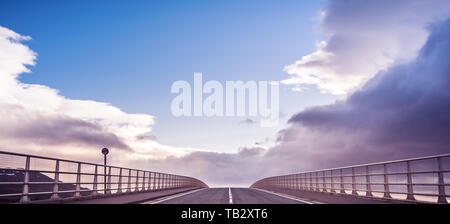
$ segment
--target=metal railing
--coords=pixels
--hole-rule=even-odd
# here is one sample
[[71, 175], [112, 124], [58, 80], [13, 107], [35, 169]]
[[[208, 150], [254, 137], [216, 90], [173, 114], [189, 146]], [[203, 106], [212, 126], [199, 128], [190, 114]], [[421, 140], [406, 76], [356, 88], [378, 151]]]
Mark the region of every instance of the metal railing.
[[372, 198], [396, 199], [400, 199], [412, 201], [425, 201], [441, 203], [448, 203], [447, 199], [450, 195], [446, 194], [446, 188], [450, 188], [450, 154], [440, 155], [383, 162], [358, 165], [312, 171], [286, 175], [269, 177], [256, 181], [250, 188], [292, 190], [302, 190], [333, 193], [336, 194], [349, 194]]
[[[200, 180], [190, 177], [157, 172], [113, 166], [77, 161], [9, 152], [0, 151], [0, 203], [17, 202], [29, 202], [33, 200], [58, 200], [62, 198], [76, 198], [84, 196], [106, 196], [124, 193], [139, 192], [145, 192], [157, 190], [194, 187], [203, 188], [208, 186]], [[107, 173], [100, 172], [107, 169]]]

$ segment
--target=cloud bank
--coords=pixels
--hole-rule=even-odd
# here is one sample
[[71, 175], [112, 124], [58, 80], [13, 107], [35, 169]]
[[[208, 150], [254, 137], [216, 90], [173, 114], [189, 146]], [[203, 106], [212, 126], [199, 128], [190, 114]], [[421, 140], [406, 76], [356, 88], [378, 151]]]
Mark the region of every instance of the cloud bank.
[[370, 1], [349, 0], [351, 1], [331, 1], [328, 7], [321, 14], [319, 29], [323, 37], [322, 41], [318, 43], [316, 51], [285, 67], [284, 71], [292, 76], [281, 83], [295, 85], [294, 90], [302, 89], [303, 85], [316, 85], [322, 92], [336, 94], [346, 94], [353, 91], [378, 72], [396, 64], [409, 61], [415, 58], [420, 48], [424, 43], [429, 33], [426, 27], [429, 23], [449, 16], [450, 2], [445, 0], [430, 1], [410, 0], [388, 1], [390, 0]]

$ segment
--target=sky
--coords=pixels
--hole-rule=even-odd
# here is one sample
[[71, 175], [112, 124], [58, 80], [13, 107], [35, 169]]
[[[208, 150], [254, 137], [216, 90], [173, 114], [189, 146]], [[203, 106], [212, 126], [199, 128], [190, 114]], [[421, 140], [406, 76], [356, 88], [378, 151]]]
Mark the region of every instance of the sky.
[[[163, 1], [95, 1], [7, 1], [0, 2], [0, 125], [5, 128], [0, 135], [0, 149], [4, 150], [97, 162], [101, 161], [99, 149], [109, 146], [113, 164], [194, 176], [213, 186], [247, 186], [259, 178], [277, 174], [407, 157], [448, 153], [450, 118], [449, 69], [447, 64], [450, 8], [448, 1], [298, 1], [223, 1]], [[203, 80], [232, 81], [280, 81], [280, 123], [272, 127], [259, 127], [259, 117], [174, 117], [169, 107], [175, 95], [170, 92], [171, 85], [179, 79], [192, 83], [194, 72], [203, 72]]]
[[[244, 80], [268, 81], [286, 78], [283, 66], [296, 60], [299, 54], [311, 52], [318, 35], [315, 25], [323, 1], [299, 3], [288, 1], [281, 5], [274, 1], [220, 2], [195, 1], [187, 3], [172, 1], [138, 1], [131, 3], [122, 1], [92, 2], [50, 1], [45, 4], [32, 1], [6, 1], [0, 16], [2, 26], [33, 38], [26, 43], [32, 50], [38, 53], [37, 66], [33, 67], [31, 75], [23, 75], [19, 79], [26, 83], [43, 84], [59, 90], [62, 95], [75, 99], [86, 99], [110, 103], [127, 112], [151, 114], [157, 121], [152, 128], [152, 134], [165, 144], [231, 152], [242, 146], [250, 146], [276, 133], [277, 128], [256, 128], [240, 123], [247, 117], [214, 119], [174, 118], [170, 112], [170, 103], [174, 96], [169, 90], [173, 82], [179, 80], [192, 81], [194, 72], [202, 72], [205, 80]], [[290, 91], [291, 87], [285, 86], [281, 91], [282, 96], [281, 111], [286, 119], [300, 108], [317, 103], [329, 103], [337, 97], [331, 95], [322, 95], [313, 90], [301, 95]], [[218, 127], [214, 133], [210, 131], [211, 123]], [[193, 129], [196, 135], [190, 134]]]

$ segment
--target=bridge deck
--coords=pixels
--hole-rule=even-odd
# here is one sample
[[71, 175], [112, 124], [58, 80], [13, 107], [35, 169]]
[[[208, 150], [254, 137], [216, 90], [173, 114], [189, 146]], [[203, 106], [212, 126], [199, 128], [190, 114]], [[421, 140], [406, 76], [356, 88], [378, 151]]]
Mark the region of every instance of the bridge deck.
[[207, 188], [205, 189], [196, 190], [154, 200], [152, 200], [142, 203], [149, 204], [308, 204], [323, 203], [346, 204], [373, 204], [402, 203], [399, 201], [390, 201], [356, 197], [350, 196], [333, 195], [319, 192], [297, 191], [293, 192], [269, 191], [247, 188]]
[[373, 199], [367, 198], [356, 197], [348, 195], [335, 195], [319, 192], [293, 190], [279, 189], [270, 189], [270, 191], [250, 188], [183, 188], [181, 189], [170, 189], [151, 192], [127, 194], [110, 197], [71, 201], [66, 203], [85, 204], [119, 204], [132, 203], [155, 204], [314, 204], [318, 203], [333, 204], [376, 204], [399, 203], [405, 203], [401, 201]]

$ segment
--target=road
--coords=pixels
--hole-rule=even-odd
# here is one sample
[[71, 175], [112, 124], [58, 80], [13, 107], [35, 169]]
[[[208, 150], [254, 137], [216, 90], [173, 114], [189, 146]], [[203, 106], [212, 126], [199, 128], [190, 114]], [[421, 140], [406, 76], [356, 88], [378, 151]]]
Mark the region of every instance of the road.
[[206, 188], [187, 192], [147, 202], [149, 204], [303, 204], [308, 202], [297, 199], [288, 197], [283, 195], [279, 195], [255, 189], [245, 188]]

